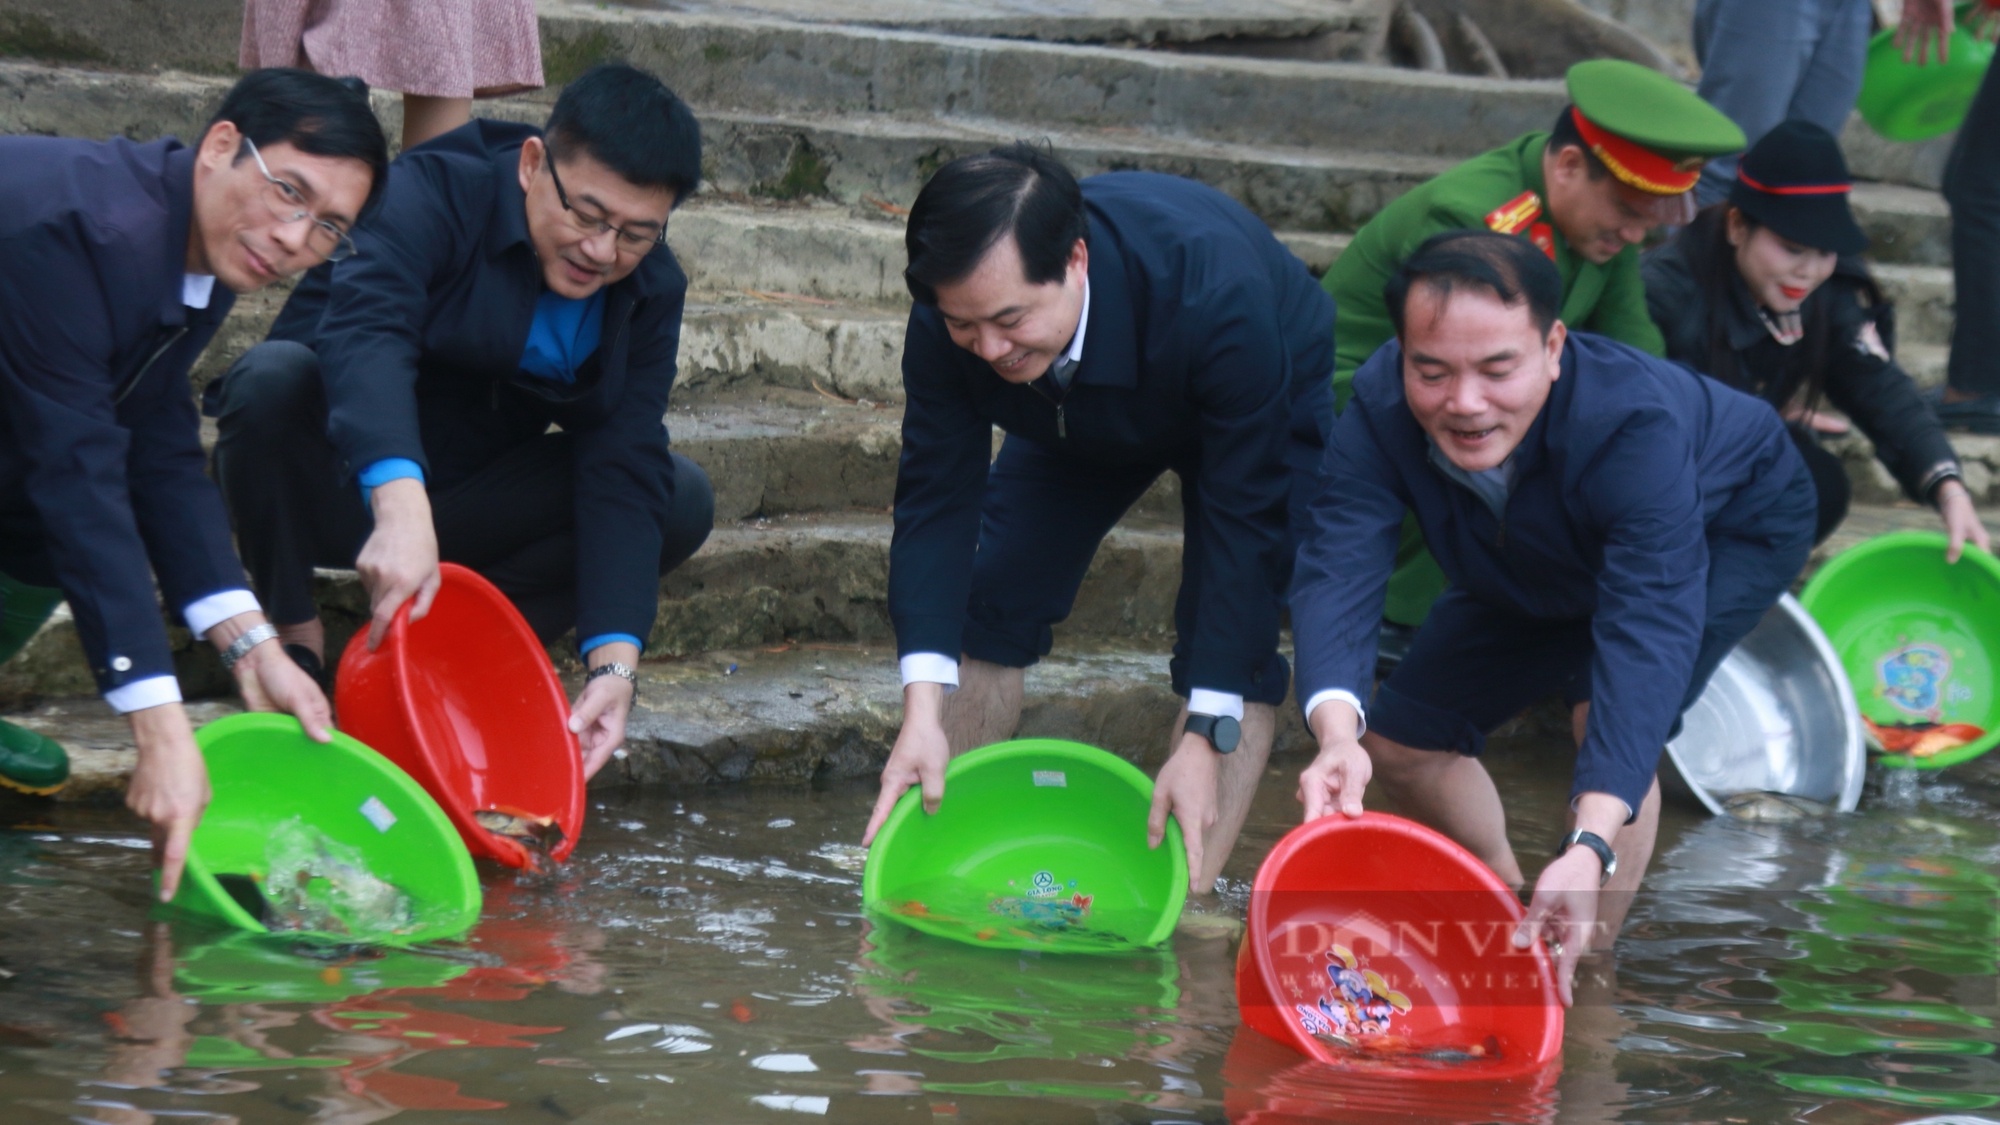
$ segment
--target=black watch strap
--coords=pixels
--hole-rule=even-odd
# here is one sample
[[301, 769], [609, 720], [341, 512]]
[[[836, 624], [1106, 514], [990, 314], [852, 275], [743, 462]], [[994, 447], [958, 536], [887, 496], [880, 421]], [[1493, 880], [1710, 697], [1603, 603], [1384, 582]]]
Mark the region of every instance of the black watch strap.
[[1236, 749], [1240, 741], [1241, 730], [1239, 721], [1229, 716], [1215, 716], [1190, 713], [1184, 728], [1184, 732], [1198, 735], [1206, 739], [1218, 753], [1229, 754]]
[[1592, 832], [1576, 830], [1569, 833], [1562, 838], [1556, 853], [1559, 857], [1575, 845], [1585, 846], [1597, 854], [1602, 864], [1601, 886], [1615, 873], [1617, 866], [1617, 855], [1611, 845], [1601, 837]]

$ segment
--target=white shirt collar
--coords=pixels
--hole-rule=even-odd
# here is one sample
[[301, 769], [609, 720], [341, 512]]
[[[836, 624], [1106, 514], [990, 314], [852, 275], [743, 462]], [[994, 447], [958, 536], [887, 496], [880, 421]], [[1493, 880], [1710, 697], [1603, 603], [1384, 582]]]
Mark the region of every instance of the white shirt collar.
[[195, 309], [206, 309], [210, 303], [216, 278], [212, 275], [192, 273], [184, 273], [182, 303], [187, 307]]
[[1083, 300], [1078, 325], [1069, 348], [1065, 352], [1062, 358], [1073, 363], [1081, 361], [1090, 304], [1090, 291], [1087, 277], [1086, 276], [1083, 292]]

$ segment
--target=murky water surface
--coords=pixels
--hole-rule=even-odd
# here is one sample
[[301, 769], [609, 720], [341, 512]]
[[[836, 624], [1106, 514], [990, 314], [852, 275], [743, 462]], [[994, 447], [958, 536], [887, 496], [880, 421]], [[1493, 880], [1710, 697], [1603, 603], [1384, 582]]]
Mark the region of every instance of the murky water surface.
[[[1754, 826], [1669, 807], [1651, 877], [1611, 962], [1582, 982], [1559, 1078], [1503, 1097], [1450, 1084], [1366, 1086], [1320, 1074], [1236, 1024], [1229, 926], [1188, 924], [1162, 952], [1082, 959], [969, 950], [873, 924], [859, 911], [860, 832], [874, 794], [866, 783], [823, 790], [753, 788], [599, 795], [575, 858], [553, 882], [485, 869], [486, 918], [463, 949], [368, 958], [342, 951], [321, 959], [146, 923], [146, 842], [123, 814], [14, 802], [0, 808], [0, 1120], [135, 1123], [452, 1121], [921, 1122], [1644, 1121], [1874, 1123], [1952, 1112], [2000, 1116], [1996, 981], [1996, 876], [2000, 876], [2000, 766], [1976, 763], [1938, 779], [1875, 778], [1861, 814]], [[1542, 742], [1501, 739], [1489, 760], [1509, 805], [1517, 850], [1534, 864], [1558, 833], [1569, 762]], [[1256, 860], [1296, 820], [1292, 783], [1303, 759], [1287, 758], [1267, 781], [1214, 913], [1240, 917]]]

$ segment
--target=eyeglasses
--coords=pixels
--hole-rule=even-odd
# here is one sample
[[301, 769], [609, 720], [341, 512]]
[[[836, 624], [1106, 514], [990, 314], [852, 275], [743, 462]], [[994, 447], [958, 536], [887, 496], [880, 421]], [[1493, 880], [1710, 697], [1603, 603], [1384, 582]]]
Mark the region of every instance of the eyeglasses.
[[302, 194], [291, 184], [272, 175], [253, 142], [247, 136], [242, 139], [268, 184], [264, 197], [271, 216], [282, 223], [289, 224], [304, 219], [313, 220], [307, 236], [307, 247], [326, 261], [339, 261], [352, 257], [356, 252], [356, 247], [345, 231], [329, 222], [312, 215]]
[[592, 216], [575, 208], [568, 199], [556, 170], [554, 154], [545, 152], [545, 161], [555, 186], [559, 201], [574, 228], [592, 237], [596, 237], [608, 231], [616, 233], [615, 245], [619, 251], [642, 255], [667, 242], [664, 224], [657, 234], [650, 235], [623, 230], [601, 217]]

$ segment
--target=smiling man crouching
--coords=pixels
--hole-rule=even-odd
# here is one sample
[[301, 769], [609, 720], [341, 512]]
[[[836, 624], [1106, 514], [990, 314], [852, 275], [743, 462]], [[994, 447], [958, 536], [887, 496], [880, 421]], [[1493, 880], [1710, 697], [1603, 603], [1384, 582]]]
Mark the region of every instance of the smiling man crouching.
[[380, 218], [356, 236], [356, 256], [308, 275], [269, 334], [209, 390], [205, 405], [220, 418], [216, 473], [237, 525], [245, 563], [295, 659], [315, 669], [327, 655], [311, 587], [314, 566], [357, 567], [371, 599], [373, 648], [405, 602], [420, 620], [440, 585], [440, 559], [470, 566], [507, 594], [545, 644], [574, 627], [591, 673], [571, 715], [590, 775], [620, 746], [635, 685], [634, 668], [656, 613], [659, 576], [692, 556], [712, 527], [713, 497], [704, 471], [670, 450], [663, 420], [674, 376], [687, 281], [664, 237], [671, 211], [699, 185], [701, 134], [690, 109], [653, 76], [624, 65], [599, 66], [565, 87], [544, 129], [480, 119], [406, 152], [391, 167]]
[[[1555, 267], [1529, 242], [1493, 232], [1454, 230], [1427, 239], [1389, 281], [1384, 295], [1398, 334], [1356, 372], [1355, 397], [1330, 438], [1325, 490], [1312, 505], [1292, 598], [1300, 696], [1321, 751], [1300, 781], [1307, 820], [1337, 811], [1357, 816], [1371, 775], [1404, 812], [1454, 838], [1517, 888], [1525, 879], [1507, 840], [1502, 803], [1479, 758], [1489, 732], [1531, 703], [1559, 691], [1571, 705], [1580, 747], [1572, 787], [1573, 828], [1539, 878], [1518, 945], [1544, 923], [1562, 937], [1558, 989], [1567, 1004], [1575, 962], [1588, 946], [1608, 947], [1649, 861], [1658, 815], [1657, 757], [1719, 663], [1786, 589], [1809, 553], [1817, 514], [1813, 485], [1778, 416], [1766, 403], [1604, 337], [1568, 332], [1556, 316], [1563, 285]], [[1413, 513], [1451, 586], [1435, 604], [1405, 659], [1375, 693], [1365, 715], [1352, 704], [1371, 684], [1379, 619], [1405, 512]]]

